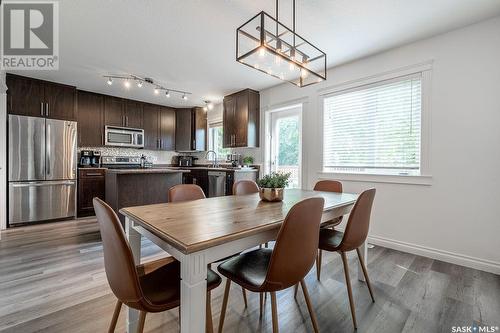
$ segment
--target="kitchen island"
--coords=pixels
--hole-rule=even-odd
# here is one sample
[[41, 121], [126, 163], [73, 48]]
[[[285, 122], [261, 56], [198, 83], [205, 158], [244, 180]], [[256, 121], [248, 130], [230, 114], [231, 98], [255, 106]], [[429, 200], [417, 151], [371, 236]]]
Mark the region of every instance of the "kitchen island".
[[106, 201], [118, 215], [123, 224], [125, 218], [118, 213], [121, 208], [127, 207], [162, 203], [168, 202], [168, 189], [175, 185], [182, 184], [182, 173], [189, 173], [189, 170], [179, 170], [168, 168], [152, 168], [148, 169], [106, 169], [105, 183]]

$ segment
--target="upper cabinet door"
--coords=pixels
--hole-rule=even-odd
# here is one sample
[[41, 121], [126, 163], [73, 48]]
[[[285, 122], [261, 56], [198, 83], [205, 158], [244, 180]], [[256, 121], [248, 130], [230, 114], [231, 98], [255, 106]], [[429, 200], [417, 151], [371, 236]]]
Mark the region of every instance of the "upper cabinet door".
[[223, 128], [224, 134], [224, 147], [259, 147], [260, 106], [260, 96], [258, 92], [250, 89], [245, 90], [235, 93], [224, 98]]
[[125, 110], [124, 119], [126, 127], [135, 128], [142, 128], [143, 124], [143, 103], [130, 100], [126, 100], [125, 105]]
[[192, 149], [198, 151], [207, 151], [207, 113], [200, 107], [194, 107], [193, 110], [193, 117], [194, 121], [193, 128], [193, 140], [194, 138]]
[[44, 85], [42, 81], [32, 79], [9, 74], [6, 77], [6, 82], [8, 89], [7, 93], [8, 99], [8, 103], [7, 107], [8, 113], [27, 116], [43, 117], [45, 116], [44, 95]]
[[248, 129], [248, 95], [243, 93], [237, 95], [237, 99], [235, 113], [234, 122], [235, 126], [233, 128], [234, 137], [233, 142], [236, 147], [247, 147]]
[[124, 107], [124, 100], [120, 98], [109, 96], [105, 96], [104, 101], [104, 118], [106, 126], [125, 126]]
[[103, 95], [82, 91], [77, 91], [77, 111], [78, 133], [78, 146], [83, 147], [96, 147], [104, 145], [103, 139], [104, 129], [103, 121], [104, 115], [104, 97]]
[[236, 98], [229, 96], [224, 98], [223, 103], [223, 147], [226, 148], [233, 147], [234, 129], [235, 120], [234, 120], [236, 105]]
[[156, 150], [160, 148], [159, 127], [159, 106], [151, 104], [143, 104], [143, 127], [145, 135], [144, 146], [145, 149]]
[[176, 114], [175, 110], [170, 108], [164, 107], [160, 107], [160, 149], [163, 150], [172, 151], [175, 149], [176, 121]]
[[45, 113], [48, 118], [63, 120], [75, 121], [77, 120], [76, 111], [76, 88], [74, 87], [57, 84], [46, 83], [44, 89], [46, 108]]
[[176, 120], [175, 143], [175, 151], [188, 151], [192, 150], [192, 114], [191, 109], [177, 109], [176, 114]]

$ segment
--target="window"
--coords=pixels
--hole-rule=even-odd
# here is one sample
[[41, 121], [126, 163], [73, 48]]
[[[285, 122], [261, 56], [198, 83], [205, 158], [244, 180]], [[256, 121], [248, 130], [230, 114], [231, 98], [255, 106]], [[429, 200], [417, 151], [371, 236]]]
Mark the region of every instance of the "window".
[[324, 98], [324, 116], [323, 172], [358, 173], [396, 175], [420, 175], [421, 155], [421, 129], [422, 79], [420, 73], [338, 92]]
[[[216, 152], [218, 160], [226, 160], [226, 155], [230, 153], [230, 150], [226, 148], [223, 148], [223, 127], [222, 122], [217, 123], [209, 124], [208, 143], [208, 149]], [[209, 158], [213, 159], [213, 154], [209, 154]]]

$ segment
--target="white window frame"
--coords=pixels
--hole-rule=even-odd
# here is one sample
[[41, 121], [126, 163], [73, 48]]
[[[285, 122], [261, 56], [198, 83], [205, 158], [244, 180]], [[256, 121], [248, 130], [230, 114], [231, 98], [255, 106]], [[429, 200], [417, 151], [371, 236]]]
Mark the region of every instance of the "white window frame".
[[[431, 185], [432, 179], [430, 157], [431, 126], [430, 122], [431, 116], [430, 111], [432, 61], [406, 67], [360, 79], [342, 83], [337, 85], [319, 90], [318, 103], [320, 110], [318, 114], [320, 126], [320, 144], [321, 158], [320, 165], [321, 171], [317, 173], [320, 179], [334, 178], [339, 180], [365, 182], [373, 182], [394, 183], [424, 185]], [[421, 142], [420, 175], [388, 175], [366, 172], [361, 173], [351, 172], [325, 172], [323, 169], [323, 143], [324, 137], [323, 133], [324, 129], [324, 100], [341, 92], [355, 89], [359, 89], [364, 86], [371, 85], [385, 81], [392, 80], [414, 74], [421, 74], [421, 95], [422, 99], [421, 112]]]
[[[208, 142], [207, 146], [208, 150], [211, 150], [210, 143], [211, 143], [210, 138], [210, 129], [213, 127], [223, 127], [223, 121], [221, 120], [217, 120], [219, 121], [213, 121], [209, 123], [208, 123], [207, 127], [208, 135]], [[217, 161], [220, 162], [225, 162], [226, 160], [226, 156], [219, 156], [219, 154], [217, 154]], [[207, 159], [207, 161], [213, 161], [213, 154], [210, 154], [210, 159]]]

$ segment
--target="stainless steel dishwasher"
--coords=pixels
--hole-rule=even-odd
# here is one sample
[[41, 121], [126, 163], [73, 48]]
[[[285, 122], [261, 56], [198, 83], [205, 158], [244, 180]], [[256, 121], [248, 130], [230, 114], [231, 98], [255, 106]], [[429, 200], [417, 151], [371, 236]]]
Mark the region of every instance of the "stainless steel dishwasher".
[[209, 193], [209, 197], [225, 196], [226, 192], [226, 172], [220, 171], [209, 171], [208, 173]]

